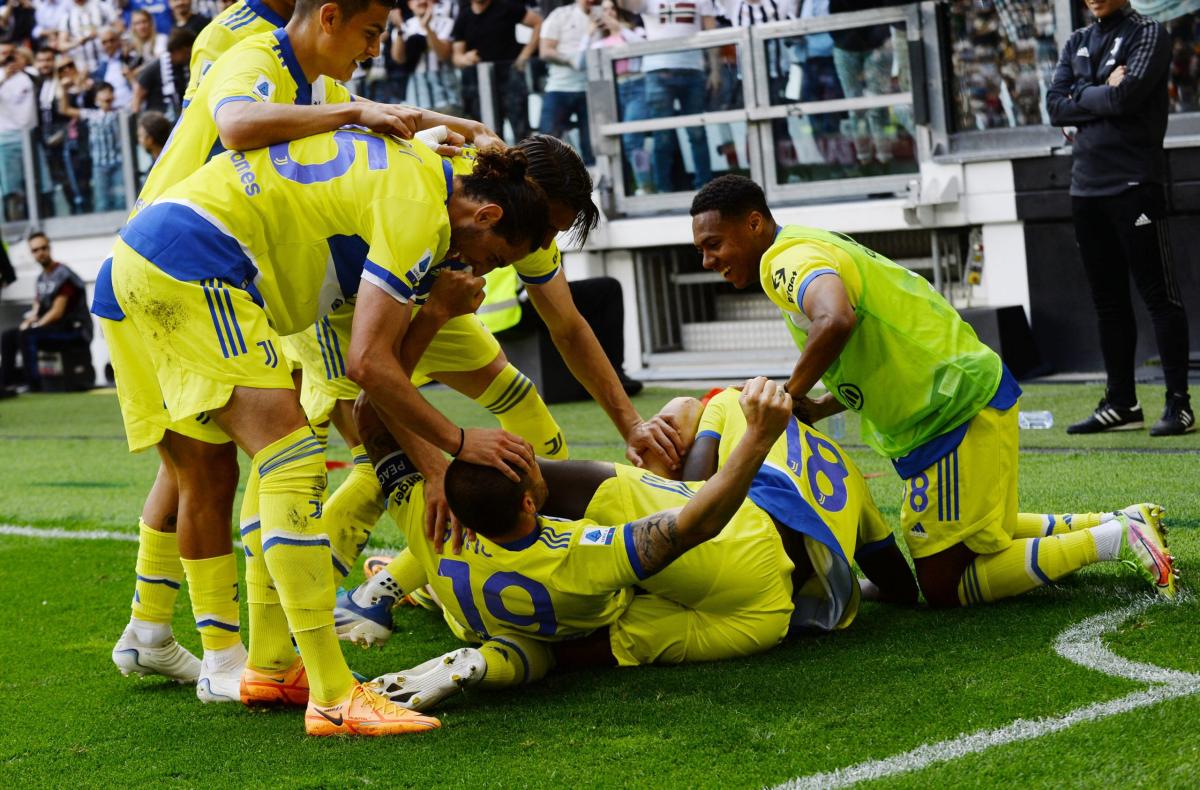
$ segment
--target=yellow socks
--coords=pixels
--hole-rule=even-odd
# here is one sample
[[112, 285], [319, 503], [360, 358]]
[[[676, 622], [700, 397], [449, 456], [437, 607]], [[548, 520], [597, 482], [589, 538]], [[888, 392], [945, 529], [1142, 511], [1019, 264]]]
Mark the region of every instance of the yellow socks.
[[335, 587], [331, 572], [330, 538], [323, 531], [321, 517], [322, 496], [326, 481], [323, 449], [309, 428], [305, 426], [261, 450], [252, 460], [259, 475], [259, 497], [263, 552], [266, 564], [307, 670], [312, 701], [319, 705], [334, 704], [348, 693], [355, 683], [342, 654], [333, 626]]
[[479, 683], [481, 687], [494, 689], [514, 686], [542, 679], [556, 665], [550, 645], [526, 637], [509, 634], [502, 637], [492, 637], [478, 649], [485, 659], [487, 671]]
[[136, 566], [135, 592], [132, 603], [132, 616], [140, 621], [171, 624], [175, 604], [184, 574], [180, 559], [176, 533], [158, 532], [139, 519], [139, 542]]
[[[979, 556], [968, 566], [959, 582], [958, 597], [963, 606], [993, 601], [1018, 595], [1061, 578], [1087, 565], [1115, 556], [1115, 548], [1111, 554], [1107, 549], [1114, 528], [1107, 524], [1096, 528], [1043, 538], [1017, 539], [1008, 548], [995, 554]], [[1120, 523], [1113, 521], [1118, 537], [1123, 531]], [[1100, 543], [1106, 549], [1102, 554], [1098, 549]]]
[[252, 466], [243, 499], [240, 522], [240, 533], [246, 560], [246, 575], [249, 622], [249, 646], [248, 665], [258, 670], [278, 672], [287, 669], [296, 659], [286, 618], [264, 560], [261, 542], [261, 524], [259, 516], [259, 477], [256, 466]]
[[196, 624], [205, 651], [226, 649], [240, 643], [239, 622], [238, 569], [233, 553], [227, 555], [195, 560], [183, 559], [182, 564], [188, 580], [189, 592]]
[[1098, 526], [1114, 517], [1111, 513], [1057, 514], [1018, 513], [1017, 525], [1013, 535], [1016, 538], [1032, 538], [1053, 536]]
[[556, 460], [565, 460], [568, 456], [568, 450], [560, 429], [530, 379], [519, 372], [513, 365], [508, 364], [495, 378], [483, 393], [474, 400], [497, 417], [502, 428], [522, 437], [531, 443], [536, 455]]
[[374, 527], [384, 510], [385, 503], [377, 476], [363, 446], [358, 444], [351, 451], [354, 463], [352, 471], [324, 505], [322, 519], [331, 538], [332, 560], [338, 575], [334, 583], [339, 583], [347, 576], [367, 542]]

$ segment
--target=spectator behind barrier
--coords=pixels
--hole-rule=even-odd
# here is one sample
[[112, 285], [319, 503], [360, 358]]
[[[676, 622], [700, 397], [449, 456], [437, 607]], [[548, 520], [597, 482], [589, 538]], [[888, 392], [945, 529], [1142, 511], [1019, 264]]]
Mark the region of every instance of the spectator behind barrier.
[[139, 9], [130, 14], [130, 25], [122, 45], [128, 53], [131, 66], [136, 68], [146, 63], [154, 61], [166, 50], [167, 34], [157, 29], [154, 17], [147, 10]]
[[[528, 88], [525, 81], [525, 65], [538, 49], [542, 17], [516, 0], [471, 0], [462, 6], [452, 31], [454, 66], [465, 69], [463, 83], [465, 107], [468, 117], [480, 117], [475, 67], [478, 63], [494, 63], [492, 82], [493, 104], [498, 113], [497, 132], [503, 134], [503, 124], [506, 119], [511, 127], [514, 142], [530, 135]], [[519, 23], [532, 28], [531, 40], [523, 47], [516, 40], [516, 27]]]
[[172, 124], [163, 113], [151, 110], [141, 114], [138, 120], [137, 132], [138, 136], [137, 141], [139, 145], [149, 156], [152, 164], [157, 160], [166, 144], [172, 129]]
[[391, 53], [394, 62], [409, 65], [411, 72], [407, 88], [407, 100], [410, 104], [454, 115], [461, 115], [463, 103], [458, 75], [452, 64], [452, 35], [459, 7], [455, 0], [408, 0], [407, 5], [412, 14], [394, 34]]
[[4, 219], [8, 221], [23, 219], [27, 216], [25, 172], [23, 154], [23, 144], [29, 130], [35, 128], [37, 121], [36, 97], [33, 80], [23, 69], [12, 43], [2, 43], [0, 47], [0, 134], [0, 193], [4, 206]]
[[[647, 117], [656, 118], [702, 113], [705, 109], [706, 90], [714, 94], [720, 92], [721, 82], [716, 47], [701, 51], [696, 50], [646, 55], [642, 60], [642, 69], [645, 74], [645, 98]], [[621, 0], [622, 6], [632, 12], [641, 14], [647, 39], [653, 41], [688, 36], [717, 27], [715, 6], [711, 0]], [[653, 168], [655, 186], [658, 192], [670, 192], [676, 189], [673, 175], [678, 147], [677, 129], [653, 132], [654, 147]], [[706, 131], [703, 126], [690, 126], [686, 129], [694, 167], [690, 187], [697, 189], [712, 179], [712, 173]]]
[[154, 60], [145, 64], [138, 70], [134, 87], [131, 109], [135, 113], [150, 110], [162, 113], [172, 121], [177, 120], [182, 110], [182, 101], [189, 79], [189, 63], [195, 36], [186, 26], [171, 30], [165, 52]]
[[15, 387], [18, 382], [16, 359], [20, 349], [24, 372], [24, 379], [30, 390], [38, 391], [41, 387], [38, 365], [38, 348], [48, 342], [89, 344], [92, 336], [92, 322], [88, 307], [84, 283], [69, 267], [54, 260], [51, 255], [49, 239], [42, 233], [34, 233], [29, 238], [30, 251], [42, 270], [37, 279], [35, 302], [18, 327], [5, 330], [0, 336], [0, 397], [10, 397], [18, 393]]
[[[600, 17], [593, 19], [590, 37], [590, 48], [599, 48], [619, 46], [646, 39], [639, 17], [618, 7], [616, 0], [602, 0]], [[613, 61], [613, 68], [617, 91], [619, 118], [623, 123], [647, 119], [645, 101], [645, 80], [641, 64], [643, 58], [635, 57]], [[644, 133], [622, 134], [622, 149], [628, 169], [625, 181], [627, 194], [644, 195], [654, 191], [651, 169], [651, 156], [644, 143], [650, 136]]]
[[125, 50], [125, 45], [115, 28], [104, 28], [98, 33], [101, 49], [96, 68], [91, 73], [92, 80], [96, 83], [108, 83], [113, 89], [113, 108], [119, 111], [128, 109], [132, 98], [132, 90], [131, 79], [135, 58]]
[[192, 0], [169, 0], [169, 6], [171, 11], [173, 24], [172, 30], [179, 29], [186, 29], [192, 33], [196, 38], [204, 28], [212, 20], [208, 16], [198, 13], [194, 9]]
[[70, 105], [65, 95], [60, 97], [61, 112], [69, 117], [81, 119], [86, 126], [92, 170], [91, 179], [94, 212], [121, 210], [125, 208], [124, 185], [122, 175], [122, 155], [119, 128], [121, 114], [114, 109], [114, 87], [102, 81], [95, 88], [96, 109], [79, 109]]
[[539, 127], [541, 132], [562, 139], [568, 128], [573, 126], [578, 129], [580, 138], [580, 154], [586, 165], [594, 164], [587, 118], [587, 80], [585, 59], [591, 33], [600, 10], [594, 0], [576, 0], [569, 5], [560, 7], [551, 12], [542, 25], [538, 56], [549, 64]]

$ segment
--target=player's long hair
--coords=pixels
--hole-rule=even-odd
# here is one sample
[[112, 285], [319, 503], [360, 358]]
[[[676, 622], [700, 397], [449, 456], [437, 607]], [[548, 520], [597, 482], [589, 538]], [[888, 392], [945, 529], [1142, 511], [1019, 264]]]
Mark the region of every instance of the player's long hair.
[[511, 531], [517, 523], [523, 497], [530, 486], [529, 474], [521, 474], [521, 482], [515, 482], [495, 468], [455, 459], [447, 468], [444, 479], [444, 488], [447, 501], [453, 513], [465, 527], [489, 538], [503, 535]]
[[558, 138], [543, 134], [534, 134], [521, 141], [517, 146], [527, 156], [529, 176], [545, 190], [548, 199], [565, 203], [575, 214], [575, 220], [568, 233], [568, 239], [580, 245], [584, 244], [589, 234], [599, 224], [600, 212], [591, 197], [593, 186], [591, 177], [584, 163], [575, 150]]
[[512, 244], [528, 243], [530, 253], [539, 247], [550, 230], [545, 191], [530, 177], [528, 160], [524, 152], [517, 148], [500, 149], [490, 148], [479, 150], [473, 172], [460, 178], [464, 192], [471, 197], [498, 205], [503, 209], [503, 216], [492, 230]]

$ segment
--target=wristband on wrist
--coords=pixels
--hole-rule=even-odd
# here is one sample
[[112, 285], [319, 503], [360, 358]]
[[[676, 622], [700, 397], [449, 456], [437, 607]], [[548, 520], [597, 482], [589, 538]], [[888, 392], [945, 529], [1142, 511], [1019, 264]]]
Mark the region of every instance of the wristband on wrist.
[[454, 457], [458, 457], [464, 449], [465, 445], [465, 429], [460, 427], [460, 442], [456, 451], [450, 454]]

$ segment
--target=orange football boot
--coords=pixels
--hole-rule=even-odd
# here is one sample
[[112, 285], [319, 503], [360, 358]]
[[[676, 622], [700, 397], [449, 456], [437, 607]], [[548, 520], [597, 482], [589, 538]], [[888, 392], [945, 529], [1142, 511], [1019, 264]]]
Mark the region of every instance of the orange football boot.
[[243, 671], [240, 683], [240, 699], [243, 704], [249, 706], [266, 706], [281, 705], [298, 706], [307, 704], [309, 697], [309, 686], [306, 671], [301, 658], [298, 657], [290, 667], [278, 673], [265, 672], [246, 666]]
[[305, 716], [305, 727], [307, 735], [318, 736], [342, 735], [381, 736], [423, 732], [440, 727], [440, 721], [436, 718], [407, 710], [393, 703], [381, 694], [360, 683], [354, 685], [344, 698], [332, 706], [318, 706], [310, 701]]

